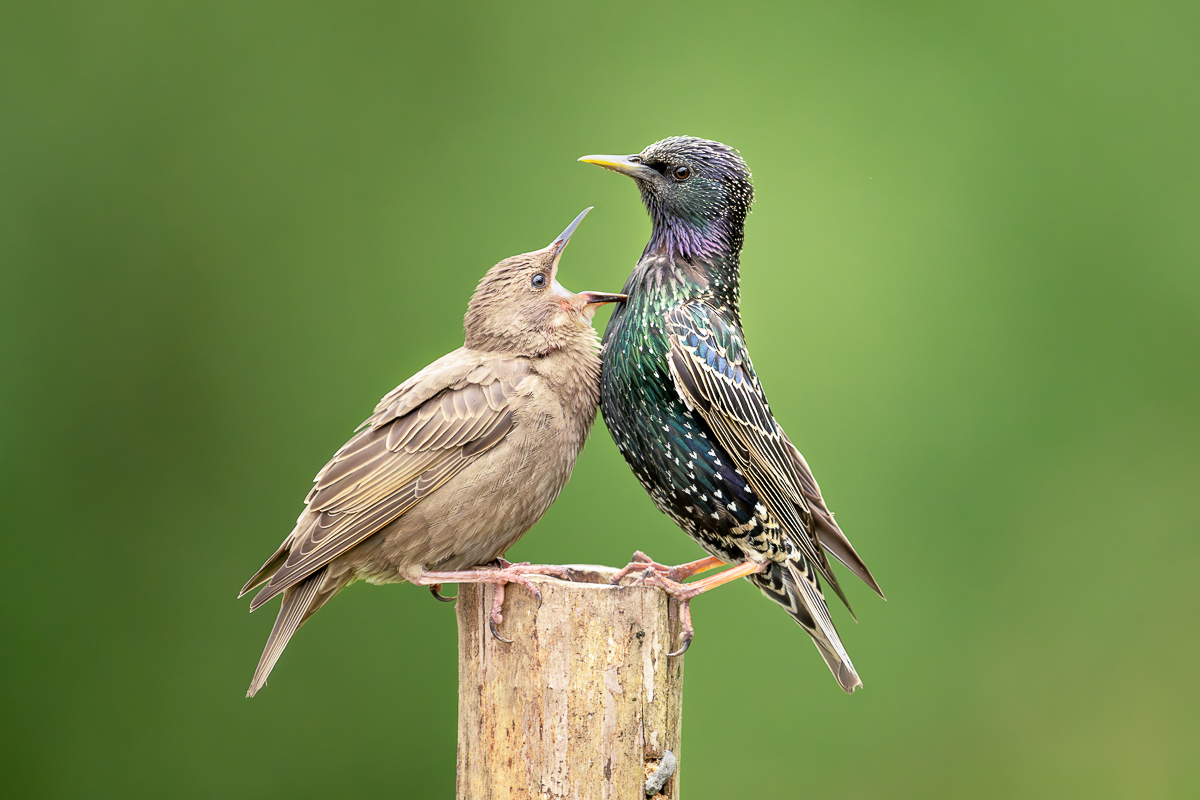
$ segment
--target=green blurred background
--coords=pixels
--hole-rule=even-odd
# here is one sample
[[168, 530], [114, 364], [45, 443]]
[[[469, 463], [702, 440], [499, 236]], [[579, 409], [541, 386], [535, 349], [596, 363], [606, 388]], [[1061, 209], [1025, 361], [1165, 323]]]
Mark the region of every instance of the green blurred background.
[[[313, 475], [387, 390], [462, 341], [461, 318], [478, 277], [498, 259], [545, 245], [583, 206], [596, 205], [563, 262], [562, 281], [573, 289], [617, 290], [638, 257], [649, 226], [630, 181], [573, 160], [587, 152], [633, 152], [667, 134], [698, 134], [738, 146], [755, 172], [758, 195], [743, 262], [743, 310], [750, 343], [777, 415], [808, 457], [839, 519], [888, 592], [887, 604], [850, 585], [860, 622], [837, 616], [866, 689], [844, 697], [797, 626], [743, 581], [695, 603], [698, 637], [686, 659], [684, 797], [1186, 797], [1200, 793], [1200, 630], [1193, 582], [1200, 567], [1200, 17], [1195, 3], [928, 3], [547, 4], [237, 3], [5, 3], [0, 10], [0, 496], [3, 513], [0, 793], [7, 797], [451, 797], [455, 762], [455, 636], [453, 612], [413, 586], [351, 588], [299, 633], [259, 698], [243, 696], [276, 608], [251, 616], [235, 592], [289, 530]], [[599, 424], [562, 499], [509, 555], [533, 561], [622, 563], [636, 547], [667, 561], [699, 557], [698, 548], [652, 507]]]

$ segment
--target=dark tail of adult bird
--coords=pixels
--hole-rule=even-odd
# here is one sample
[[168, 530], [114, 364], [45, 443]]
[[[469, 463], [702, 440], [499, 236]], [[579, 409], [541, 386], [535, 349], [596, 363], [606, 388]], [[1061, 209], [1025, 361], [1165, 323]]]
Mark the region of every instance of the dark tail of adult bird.
[[766, 570], [749, 577], [767, 597], [781, 605], [810, 636], [843, 690], [849, 694], [863, 684], [840, 640], [811, 566], [801, 553], [797, 552], [783, 564], [773, 564]]

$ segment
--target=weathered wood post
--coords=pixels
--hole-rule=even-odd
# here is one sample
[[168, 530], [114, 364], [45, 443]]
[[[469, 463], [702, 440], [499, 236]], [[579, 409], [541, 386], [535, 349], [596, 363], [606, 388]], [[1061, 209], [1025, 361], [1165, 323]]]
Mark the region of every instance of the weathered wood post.
[[683, 657], [666, 657], [679, 643], [679, 605], [656, 588], [608, 585], [615, 570], [605, 567], [570, 567], [574, 582], [533, 576], [544, 597], [540, 610], [527, 590], [511, 583], [506, 590], [502, 631], [512, 644], [496, 641], [487, 628], [493, 588], [485, 585], [460, 585], [457, 606], [459, 641], [459, 694], [457, 796], [459, 800], [557, 799], [638, 800], [646, 797], [646, 779], [657, 771], [658, 798], [678, 800], [679, 771], [662, 781], [679, 756]]

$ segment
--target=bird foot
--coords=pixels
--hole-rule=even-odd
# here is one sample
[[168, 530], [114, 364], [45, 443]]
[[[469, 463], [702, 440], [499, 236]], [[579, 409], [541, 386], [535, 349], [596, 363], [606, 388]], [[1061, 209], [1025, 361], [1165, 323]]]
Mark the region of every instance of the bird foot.
[[433, 597], [439, 601], [446, 603], [452, 603], [456, 601], [457, 595], [449, 597], [443, 596], [440, 592], [442, 587], [441, 584], [433, 584], [429, 587]]
[[[646, 566], [642, 574], [635, 583], [658, 588], [680, 601], [682, 645], [678, 650], [668, 653], [669, 658], [682, 655], [689, 648], [694, 635], [689, 602], [698, 595], [739, 578], [760, 572], [766, 568], [764, 564], [753, 562], [746, 562], [713, 576], [689, 584], [685, 584], [664, 575], [653, 566]], [[706, 559], [682, 567], [688, 567], [699, 564]]]
[[646, 567], [641, 574], [631, 585], [647, 586], [660, 589], [683, 603], [688, 602], [703, 590], [697, 591], [692, 588], [695, 584], [690, 585], [684, 584], [665, 575], [653, 567]]
[[568, 573], [561, 567], [546, 565], [534, 565], [528, 562], [512, 563], [500, 558], [500, 568], [491, 571], [498, 577], [504, 576], [504, 581], [496, 581], [493, 598], [493, 604], [489, 617], [489, 628], [493, 637], [506, 644], [513, 641], [501, 635], [498, 628], [503, 619], [502, 606], [507, 583], [516, 583], [525, 587], [535, 599], [537, 609], [540, 610], [543, 600], [542, 594], [536, 585], [525, 576], [530, 575], [549, 575], [565, 580], [570, 580]]
[[[493, 595], [493, 603], [489, 615], [489, 629], [492, 636], [497, 640], [504, 643], [512, 643], [512, 640], [505, 637], [500, 634], [498, 627], [503, 620], [503, 615], [502, 610], [506, 584], [504, 583], [499, 583], [494, 586]], [[539, 609], [540, 607], [540, 593], [539, 596]]]
[[542, 604], [542, 594], [536, 585], [525, 576], [530, 575], [548, 575], [564, 580], [571, 580], [568, 572], [562, 567], [547, 565], [535, 565], [528, 562], [510, 563], [501, 559], [502, 566], [498, 569], [490, 571], [500, 580], [489, 580], [485, 582], [497, 583], [499, 590], [507, 583], [516, 583], [525, 587], [533, 595], [539, 610]]
[[682, 656], [689, 648], [694, 636], [694, 630], [691, 618], [690, 605], [690, 601], [683, 601], [681, 604], [681, 644], [678, 650], [668, 653], [667, 656], [671, 658]]
[[[615, 574], [609, 582], [614, 585], [619, 585], [622, 580], [631, 574], [644, 572], [648, 567], [665, 579], [675, 582], [679, 582], [686, 578], [725, 564], [719, 559], [712, 556], [675, 566], [660, 564], [641, 551], [636, 551], [633, 555], [630, 563]], [[633, 581], [633, 585], [639, 585], [643, 582], [641, 574]]]
[[497, 640], [507, 643], [512, 641], [500, 635], [498, 626], [503, 620], [502, 608], [505, 586], [510, 583], [516, 583], [528, 589], [534, 598], [539, 609], [542, 603], [542, 594], [536, 585], [525, 576], [532, 575], [548, 575], [570, 581], [569, 573], [562, 567], [547, 565], [535, 565], [528, 562], [513, 563], [497, 558], [499, 566], [457, 571], [425, 571], [413, 581], [418, 584], [431, 586], [431, 591], [440, 599], [450, 599], [440, 597], [437, 590], [442, 583], [489, 583], [495, 585], [492, 608], [489, 615], [489, 630]]
[[694, 636], [694, 629], [691, 618], [690, 605], [691, 599], [704, 590], [696, 591], [684, 584], [663, 575], [661, 571], [650, 565], [642, 573], [631, 585], [640, 585], [658, 588], [680, 601], [681, 645], [676, 651], [666, 653], [671, 658], [683, 655], [688, 649]]

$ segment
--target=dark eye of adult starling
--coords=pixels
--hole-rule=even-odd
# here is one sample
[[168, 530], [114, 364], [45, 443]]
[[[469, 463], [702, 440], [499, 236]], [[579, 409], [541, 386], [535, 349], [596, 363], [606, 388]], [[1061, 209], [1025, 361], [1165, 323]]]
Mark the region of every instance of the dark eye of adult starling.
[[683, 181], [690, 177], [691, 172], [689, 168], [685, 166], [679, 166], [674, 169], [673, 174], [676, 180]]
[[545, 287], [547, 282], [546, 274], [538, 273], [531, 278], [531, 285], [535, 288], [540, 289]]

